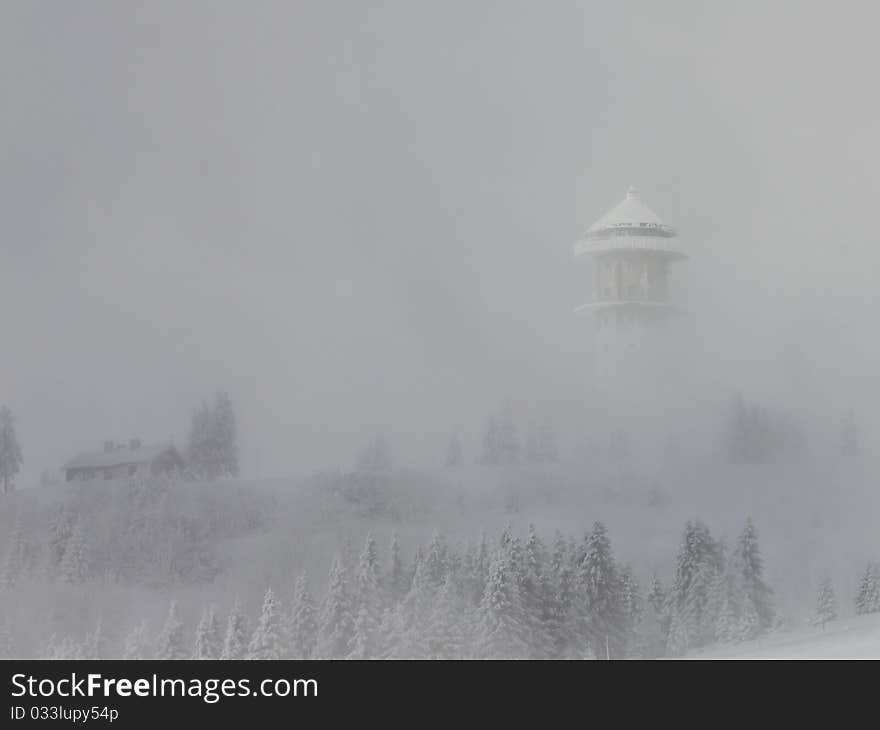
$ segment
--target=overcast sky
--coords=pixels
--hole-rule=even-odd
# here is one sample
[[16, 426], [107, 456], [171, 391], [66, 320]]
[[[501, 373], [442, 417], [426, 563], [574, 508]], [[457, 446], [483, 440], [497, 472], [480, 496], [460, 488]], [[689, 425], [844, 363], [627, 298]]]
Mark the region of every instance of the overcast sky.
[[805, 389], [846, 406], [876, 392], [879, 238], [872, 220], [878, 198], [877, 9], [819, 3], [533, 2], [7, 2], [0, 6], [2, 164], [0, 168], [0, 304], [4, 317], [0, 396], [17, 414], [28, 479], [107, 438], [185, 439], [191, 408], [219, 388], [228, 389], [240, 413], [244, 472], [274, 476], [351, 462], [354, 452], [375, 430], [387, 432], [399, 462], [437, 463], [453, 427], [476, 439], [487, 413], [509, 395], [521, 419], [546, 410], [563, 413], [582, 406], [590, 377], [592, 323], [571, 314], [590, 295], [588, 270], [572, 262], [570, 244], [635, 183], [647, 203], [679, 230], [692, 261], [675, 269], [672, 284], [717, 359], [728, 364], [722, 385], [769, 390], [797, 368]]

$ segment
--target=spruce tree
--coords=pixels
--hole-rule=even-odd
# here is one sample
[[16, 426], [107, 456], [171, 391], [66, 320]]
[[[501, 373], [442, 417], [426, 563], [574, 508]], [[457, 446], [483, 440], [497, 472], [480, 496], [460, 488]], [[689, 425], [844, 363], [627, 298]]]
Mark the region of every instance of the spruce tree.
[[359, 560], [356, 579], [354, 604], [355, 618], [352, 658], [364, 659], [373, 658], [378, 651], [378, 640], [383, 608], [383, 604], [380, 585], [380, 572], [376, 547], [373, 537], [369, 533]]
[[238, 599], [236, 599], [228, 616], [222, 652], [220, 658], [224, 660], [238, 660], [245, 659], [248, 646], [248, 629], [246, 619], [242, 612]]
[[280, 614], [273, 591], [270, 587], [265, 593], [260, 617], [249, 644], [246, 657], [252, 660], [277, 660], [282, 658], [284, 654], [284, 641]]
[[530, 524], [528, 536], [523, 551], [522, 579], [520, 589], [529, 633], [531, 658], [540, 659], [552, 657], [554, 649], [550, 629], [552, 621], [552, 585], [547, 574], [547, 564], [546, 548], [536, 532], [534, 525]]
[[425, 577], [432, 589], [439, 589], [445, 578], [447, 571], [448, 548], [445, 537], [439, 531], [435, 530], [433, 534], [426, 553], [424, 557], [424, 563]]
[[757, 629], [759, 633], [768, 630], [773, 625], [774, 611], [772, 601], [772, 591], [763, 578], [763, 562], [758, 544], [756, 531], [750, 517], [736, 545], [735, 551], [731, 558], [736, 580], [742, 600], [748, 599], [752, 604], [757, 615]]
[[657, 614], [661, 613], [665, 605], [666, 599], [666, 595], [661, 582], [657, 575], [654, 574], [648, 594], [646, 598], [648, 602]]
[[390, 558], [390, 562], [387, 579], [387, 585], [388, 603], [393, 606], [403, 598], [408, 589], [408, 580], [400, 552], [400, 547], [397, 534], [393, 533], [391, 539], [389, 550]]
[[8, 540], [5, 557], [0, 574], [0, 589], [7, 590], [13, 588], [26, 567], [27, 557], [27, 551], [20, 520], [17, 516]]
[[89, 561], [87, 551], [87, 539], [84, 525], [82, 520], [78, 519], [66, 544], [63, 558], [59, 567], [60, 576], [63, 581], [70, 583], [81, 583], [88, 577], [89, 569]]
[[289, 652], [292, 659], [308, 659], [312, 657], [317, 629], [316, 613], [313, 599], [309, 591], [306, 577], [304, 573], [297, 580], [294, 592], [294, 596], [287, 627]]
[[639, 585], [629, 565], [625, 565], [618, 570], [619, 578], [619, 599], [625, 645], [627, 652], [638, 642], [637, 629], [642, 619], [644, 609]]
[[44, 654], [45, 658], [51, 660], [79, 660], [83, 658], [82, 653], [82, 647], [80, 643], [70, 636], [59, 638], [52, 634], [47, 642]]
[[595, 655], [601, 657], [607, 656], [610, 652], [619, 657], [625, 641], [625, 632], [622, 622], [618, 574], [604, 523], [596, 522], [591, 533], [586, 537], [585, 554], [579, 567], [578, 584], [588, 621], [582, 629], [583, 638], [589, 642]]
[[417, 560], [415, 564], [416, 569], [408, 593], [396, 607], [390, 617], [384, 633], [387, 641], [384, 656], [395, 659], [418, 659], [427, 658], [429, 650], [427, 639], [427, 625], [434, 603], [436, 592], [428, 578], [428, 571], [424, 560]]
[[483, 596], [478, 610], [475, 637], [479, 657], [489, 659], [502, 659], [527, 658], [529, 651], [527, 636], [528, 629], [516, 575], [512, 573], [509, 555], [503, 549], [499, 549], [491, 564]]
[[880, 612], [880, 564], [873, 563], [869, 563], [860, 581], [855, 601], [856, 613], [860, 615], [865, 614]]
[[13, 635], [7, 617], [0, 624], [0, 659], [8, 660], [16, 658], [17, 652]]
[[200, 660], [214, 660], [220, 658], [223, 647], [223, 640], [219, 620], [216, 614], [215, 607], [211, 605], [204, 609], [199, 623], [197, 627], [192, 658]]
[[823, 631], [827, 622], [837, 619], [837, 602], [831, 579], [826, 577], [821, 584], [818, 592], [814, 623], [821, 626]]
[[562, 534], [557, 531], [552, 553], [549, 572], [548, 621], [548, 629], [551, 640], [551, 659], [575, 658], [577, 642], [573, 618], [576, 594], [575, 585], [576, 567], [573, 562], [574, 557], [568, 543]]
[[348, 657], [355, 618], [344, 569], [339, 558], [333, 561], [329, 575], [328, 588], [321, 609], [316, 647], [316, 658], [331, 659], [339, 659]]
[[18, 473], [23, 462], [22, 452], [18, 442], [14, 424], [14, 417], [9, 407], [3, 406], [0, 410], [0, 478], [3, 493], [8, 493], [13, 490], [15, 477]]
[[184, 630], [183, 625], [178, 616], [176, 601], [172, 601], [164, 624], [157, 639], [156, 659], [163, 660], [180, 660], [188, 657], [184, 642]]
[[82, 645], [82, 658], [89, 660], [98, 660], [106, 658], [106, 640], [103, 630], [103, 621], [99, 618], [93, 631], [87, 634]]
[[146, 622], [142, 621], [135, 626], [125, 639], [123, 659], [128, 660], [141, 660], [151, 658], [150, 641]]
[[213, 413], [213, 436], [216, 442], [217, 456], [217, 471], [220, 476], [227, 477], [238, 477], [239, 471], [237, 437], [237, 423], [234, 409], [228, 394], [220, 391], [215, 397]]
[[427, 633], [428, 657], [435, 659], [461, 659], [465, 651], [465, 606], [453, 573], [449, 573], [437, 595], [427, 623]]

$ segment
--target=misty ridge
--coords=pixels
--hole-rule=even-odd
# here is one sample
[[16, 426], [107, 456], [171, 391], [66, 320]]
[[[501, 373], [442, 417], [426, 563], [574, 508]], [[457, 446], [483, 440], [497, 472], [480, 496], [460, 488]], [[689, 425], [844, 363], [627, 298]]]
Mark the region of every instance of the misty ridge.
[[559, 3], [546, 7], [478, 3], [469, 11], [426, 4], [266, 7], [104, 8], [86, 1], [75, 10], [9, 2], [0, 12], [5, 66], [28, 70], [8, 77], [0, 286], [8, 342], [0, 366], [0, 656], [62, 658], [618, 659], [705, 656], [880, 655], [880, 349], [876, 335], [878, 248], [868, 220], [879, 188], [870, 164], [877, 105], [862, 92], [877, 61], [867, 17], [828, 18], [822, 8], [707, 9], [686, 1], [662, 8]]

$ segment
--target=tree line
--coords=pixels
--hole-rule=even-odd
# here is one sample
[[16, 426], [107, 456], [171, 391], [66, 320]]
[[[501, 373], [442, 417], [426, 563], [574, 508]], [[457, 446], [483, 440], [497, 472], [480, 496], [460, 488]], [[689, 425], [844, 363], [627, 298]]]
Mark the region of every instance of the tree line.
[[[730, 555], [699, 521], [687, 524], [668, 591], [657, 577], [644, 592], [630, 567], [617, 561], [604, 524], [598, 521], [579, 541], [558, 532], [548, 545], [532, 526], [523, 540], [506, 528], [494, 540], [481, 539], [465, 547], [452, 545], [438, 532], [405, 563], [397, 537], [392, 537], [386, 561], [381, 561], [375, 539], [369, 535], [357, 558], [345, 549], [333, 560], [322, 596], [314, 596], [307, 575], [298, 576], [289, 600], [281, 600], [272, 588], [266, 591], [259, 616], [248, 617], [237, 599], [222, 618], [216, 606], [205, 606], [197, 626], [187, 630], [173, 601], [162, 626], [153, 636], [143, 621], [131, 627], [120, 651], [125, 658], [185, 659], [190, 658], [262, 659], [292, 658], [357, 659], [431, 658], [440, 659], [479, 658], [580, 659], [673, 656], [712, 642], [748, 640], [774, 627], [771, 593], [763, 578], [763, 566], [754, 528], [749, 520]], [[85, 638], [53, 637], [42, 651], [47, 658], [109, 656], [108, 642], [100, 623]]]

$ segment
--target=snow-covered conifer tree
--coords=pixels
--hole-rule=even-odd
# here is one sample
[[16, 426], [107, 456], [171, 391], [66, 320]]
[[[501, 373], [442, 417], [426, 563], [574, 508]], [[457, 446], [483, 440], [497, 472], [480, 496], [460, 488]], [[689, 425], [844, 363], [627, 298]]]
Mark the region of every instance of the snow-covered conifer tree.
[[13, 415], [9, 407], [3, 406], [0, 410], [0, 481], [3, 493], [8, 493], [14, 489], [14, 480], [19, 471], [23, 461], [21, 449], [19, 445], [15, 429]]
[[860, 581], [855, 601], [856, 613], [860, 615], [865, 614], [880, 612], [880, 564], [873, 563], [869, 563]]
[[186, 659], [188, 655], [184, 641], [184, 627], [178, 616], [176, 601], [172, 601], [164, 624], [157, 639], [156, 659], [165, 660], [175, 660]]
[[192, 659], [207, 660], [219, 659], [223, 648], [223, 639], [219, 620], [214, 605], [209, 605], [203, 612], [196, 631], [193, 653]]
[[228, 616], [222, 652], [220, 658], [224, 660], [236, 660], [245, 659], [248, 646], [248, 631], [247, 622], [237, 598]]
[[333, 563], [329, 574], [328, 587], [321, 609], [316, 647], [316, 657], [326, 659], [341, 659], [347, 657], [349, 653], [355, 618], [345, 572], [338, 557]]
[[837, 602], [831, 579], [826, 577], [822, 582], [819, 589], [814, 619], [814, 623], [821, 626], [824, 630], [826, 623], [837, 619]]
[[281, 622], [281, 617], [273, 591], [270, 587], [265, 593], [260, 616], [248, 647], [246, 658], [254, 660], [277, 660], [282, 658], [285, 652], [284, 639]]
[[499, 549], [493, 559], [489, 572], [483, 596], [477, 613], [475, 642], [479, 657], [503, 659], [526, 658], [529, 653], [527, 636], [528, 628], [517, 579], [511, 570], [509, 555], [505, 550]]
[[447, 576], [434, 602], [427, 624], [428, 657], [436, 659], [461, 659], [465, 651], [466, 625], [466, 609], [454, 575], [451, 571]]
[[750, 517], [731, 556], [731, 564], [738, 590], [743, 600], [749, 599], [757, 615], [757, 629], [759, 633], [768, 630], [773, 624], [774, 612], [772, 600], [772, 591], [763, 578], [763, 562], [758, 544], [756, 531]]
[[124, 648], [123, 659], [128, 660], [141, 660], [151, 658], [151, 645], [146, 622], [141, 620], [131, 631], [127, 636], [125, 641]]
[[103, 621], [99, 618], [93, 631], [87, 634], [82, 645], [82, 658], [90, 660], [98, 660], [106, 658], [106, 640], [103, 630]]
[[352, 658], [364, 659], [373, 658], [379, 650], [378, 640], [383, 608], [383, 604], [380, 585], [380, 572], [376, 547], [373, 537], [369, 533], [359, 560], [356, 578], [354, 602], [355, 620], [353, 631], [353, 646], [350, 654]]
[[8, 617], [0, 623], [0, 659], [10, 660], [16, 658], [17, 652], [13, 634], [10, 627]]
[[88, 577], [89, 569], [87, 547], [87, 539], [84, 525], [82, 520], [78, 519], [67, 542], [62, 560], [59, 569], [61, 579], [69, 583], [81, 583]]
[[309, 590], [306, 576], [303, 574], [297, 579], [287, 628], [289, 653], [292, 659], [310, 659], [314, 649], [317, 626], [316, 614], [314, 602]]
[[0, 589], [11, 589], [15, 584], [25, 568], [27, 560], [24, 536], [19, 517], [17, 515], [7, 543], [6, 553], [0, 574]]
[[389, 550], [390, 560], [387, 577], [387, 602], [392, 606], [401, 600], [408, 590], [408, 577], [401, 557], [398, 537], [396, 533], [393, 533], [391, 539]]
[[578, 571], [578, 584], [588, 619], [587, 625], [582, 629], [584, 638], [591, 643], [594, 654], [598, 657], [604, 657], [610, 653], [615, 656], [620, 656], [625, 642], [625, 634], [621, 616], [619, 577], [605, 526], [602, 522], [596, 522], [591, 533], [586, 538], [586, 551]]

